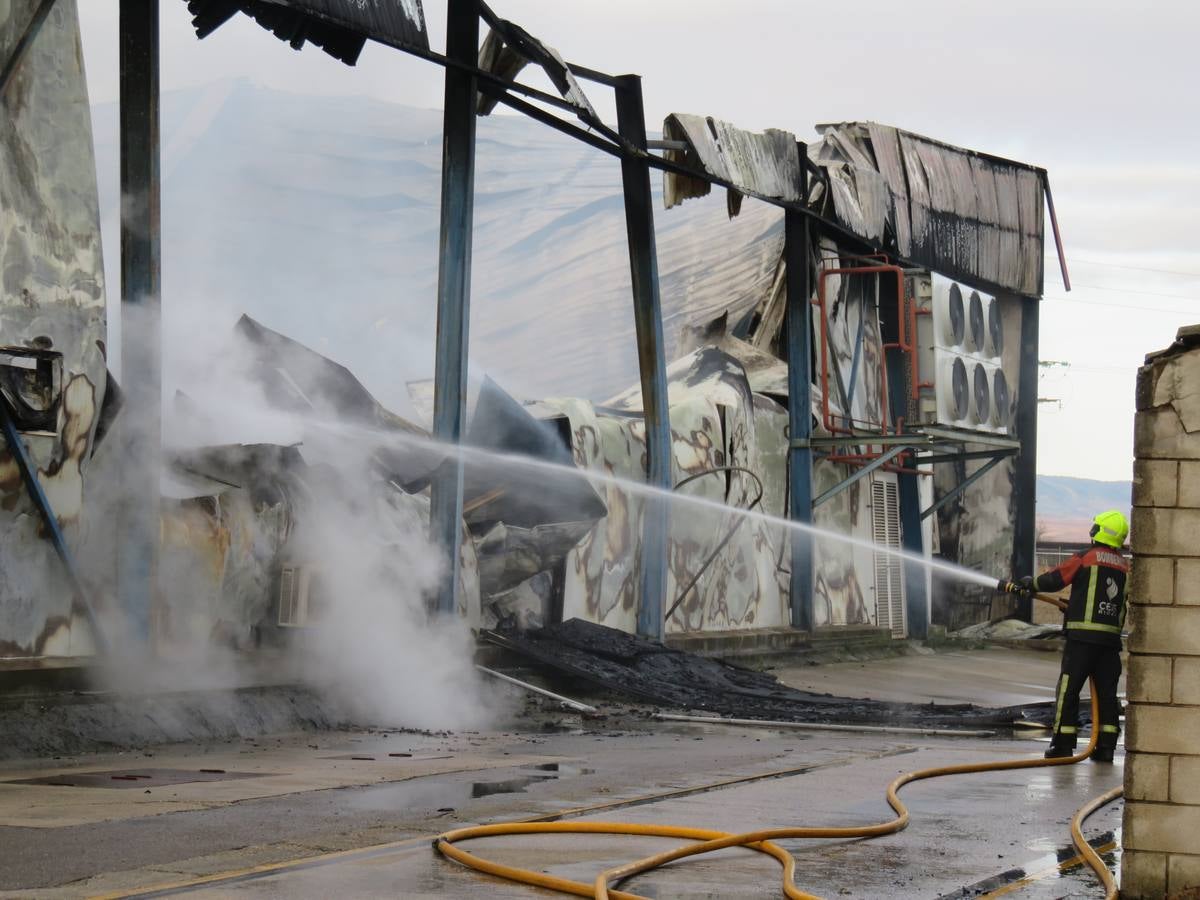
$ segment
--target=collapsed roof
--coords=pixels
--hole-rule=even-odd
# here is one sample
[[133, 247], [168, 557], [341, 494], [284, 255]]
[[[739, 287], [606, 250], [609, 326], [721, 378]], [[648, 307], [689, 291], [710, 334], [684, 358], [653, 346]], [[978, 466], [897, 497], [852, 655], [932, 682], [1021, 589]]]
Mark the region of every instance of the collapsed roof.
[[[663, 139], [684, 146], [667, 150], [666, 159], [696, 170], [729, 187], [729, 215], [738, 215], [742, 194], [784, 204], [799, 201], [799, 177], [802, 161], [815, 171], [805, 203], [842, 228], [913, 263], [992, 288], [1034, 297], [1042, 295], [1045, 173], [1044, 169], [954, 146], [890, 126], [856, 122], [817, 126], [823, 139], [808, 147], [808, 159], [801, 160], [795, 135], [785, 131], [749, 132], [713, 118], [675, 113], [664, 120]], [[664, 173], [664, 201], [668, 208], [711, 191], [710, 181], [670, 171]]]
[[427, 30], [420, 0], [187, 0], [197, 37], [203, 39], [239, 12], [243, 12], [298, 51], [309, 41], [335, 58], [349, 65], [355, 65], [367, 38], [391, 45], [429, 51]]

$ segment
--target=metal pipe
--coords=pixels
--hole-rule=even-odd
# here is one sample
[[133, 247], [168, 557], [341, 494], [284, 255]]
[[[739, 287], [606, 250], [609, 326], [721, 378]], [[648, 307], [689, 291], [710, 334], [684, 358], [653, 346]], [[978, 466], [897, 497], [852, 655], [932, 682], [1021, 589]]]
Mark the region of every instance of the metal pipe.
[[[647, 481], [651, 486], [670, 491], [672, 450], [659, 279], [648, 155], [622, 156], [622, 177], [647, 454]], [[668, 577], [668, 505], [660, 498], [650, 496], [643, 501], [643, 517], [638, 618], [638, 635], [661, 642], [665, 627], [663, 608]], [[615, 93], [620, 136], [643, 155], [647, 142], [641, 84], [638, 75], [621, 76]]]
[[574, 700], [489, 668], [476, 664], [475, 668], [479, 671], [497, 679], [521, 688], [525, 690], [554, 700], [574, 710], [585, 713], [594, 713], [598, 711], [596, 707]]
[[959, 737], [993, 737], [997, 732], [985, 730], [964, 730], [895, 726], [800, 722], [686, 715], [678, 714], [656, 713], [655, 718], [660, 720], [720, 725], [762, 727], [797, 730], [832, 731], [916, 735], [929, 735]]
[[[475, 75], [447, 65], [445, 77], [441, 207], [433, 430], [434, 439], [457, 445], [463, 436], [468, 367], [477, 87]], [[436, 598], [436, 609], [441, 615], [452, 615], [457, 609], [458, 580], [463, 506], [463, 466], [460, 457], [445, 463], [431, 483], [430, 538], [441, 548], [448, 565]], [[447, 0], [447, 58], [474, 65], [478, 55], [479, 15], [477, 0]]]

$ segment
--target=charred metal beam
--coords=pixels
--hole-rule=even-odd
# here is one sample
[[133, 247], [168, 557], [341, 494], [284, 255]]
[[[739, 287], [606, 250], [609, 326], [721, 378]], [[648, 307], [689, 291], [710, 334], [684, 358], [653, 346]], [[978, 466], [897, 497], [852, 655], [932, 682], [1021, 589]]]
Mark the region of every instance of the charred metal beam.
[[909, 451], [909, 447], [902, 445], [892, 447], [892, 448], [859, 468], [849, 476], [828, 489], [811, 502], [814, 508], [822, 504], [888, 463], [900, 455]]
[[[626, 154], [622, 157], [622, 174], [647, 454], [647, 482], [653, 487], [669, 492], [672, 488], [671, 443], [665, 357], [650, 172], [645, 151], [647, 139], [640, 76], [622, 75], [615, 90], [619, 133], [640, 155]], [[668, 571], [667, 547], [669, 520], [669, 507], [662, 497], [647, 496], [644, 507], [640, 574], [641, 600], [638, 610], [638, 635], [661, 642], [666, 625], [663, 613]]]
[[0, 71], [0, 95], [4, 92], [12, 76], [20, 65], [57, 0], [43, 0], [33, 12], [21, 36], [16, 43], [10, 56]]
[[[789, 495], [788, 514], [792, 520], [809, 526], [813, 520], [812, 471], [812, 373], [811, 252], [808, 216], [790, 208], [785, 212], [786, 334], [786, 357], [788, 372], [789, 449], [788, 456]], [[790, 536], [790, 559], [789, 602], [792, 626], [809, 632], [813, 627], [813, 557], [811, 536], [797, 528]], [[807, 168], [800, 166], [800, 196], [806, 199], [808, 191]], [[806, 159], [806, 144], [798, 143], [799, 158]]]
[[617, 76], [614, 76], [574, 63], [567, 62], [568, 68], [578, 77], [583, 79], [615, 88], [619, 85], [619, 80]]
[[[468, 367], [470, 282], [471, 270], [476, 132], [477, 79], [472, 73], [447, 65], [445, 75], [442, 180], [433, 431], [434, 438], [449, 444], [460, 444], [463, 434]], [[457, 457], [441, 468], [431, 487], [430, 537], [443, 551], [448, 564], [436, 601], [436, 611], [447, 616], [456, 612], [463, 495], [463, 465]], [[479, 9], [477, 0], [448, 0], [447, 27], [447, 58], [474, 66], [479, 51]]]
[[1019, 451], [1013, 447], [1006, 449], [997, 449], [974, 451], [967, 451], [955, 453], [947, 453], [921, 457], [916, 462], [921, 465], [927, 465], [983, 459], [990, 459], [996, 457], [1007, 457], [1016, 455]]
[[[1041, 173], [1048, 212], [1050, 217], [1063, 284], [1065, 291], [1070, 292], [1071, 286], [1065, 252], [1047, 173], [1043, 169]], [[1043, 273], [1043, 286], [1044, 284], [1044, 271]]]
[[120, 96], [120, 129], [122, 340], [122, 381], [126, 394], [123, 433], [124, 476], [121, 533], [118, 554], [118, 585], [130, 635], [141, 641], [149, 640], [151, 608], [156, 589], [158, 548], [161, 448], [161, 362], [160, 355], [161, 273], [159, 97], [159, 0], [120, 0], [119, 14]]
[[921, 431], [940, 441], [964, 444], [971, 444], [988, 447], [1016, 449], [1022, 445], [1020, 440], [997, 435], [977, 432], [965, 432], [951, 428], [939, 426], [921, 426]]
[[[1014, 509], [1014, 538], [1012, 571], [1018, 575], [1033, 574], [1036, 562], [1036, 478], [1039, 354], [1039, 300], [1022, 300], [1021, 339], [1019, 361], [1017, 406], [1015, 420], [1016, 436], [1020, 443], [1020, 452], [1015, 461], [1013, 487]], [[1026, 621], [1032, 621], [1032, 598], [1018, 599], [1016, 615]]]
[[86, 592], [72, 553], [67, 544], [59, 523], [39, 480], [35, 466], [29, 455], [9, 409], [7, 400], [0, 395], [0, 429], [17, 466], [30, 498], [42, 518], [43, 526], [64, 568], [77, 605], [81, 608], [92, 634], [93, 642], [99, 654], [107, 653], [107, 646], [92, 605]]
[[499, 102], [537, 121], [604, 152], [620, 157], [625, 152], [623, 148], [573, 123], [567, 122], [532, 104], [508, 93], [504, 86], [480, 79], [479, 86], [480, 92], [488, 94]]
[[920, 519], [926, 518], [947, 504], [972, 485], [1006, 457], [996, 457], [987, 462], [935, 502], [931, 506], [920, 513]]
[[923, 640], [927, 637], [931, 611], [927, 568], [917, 561], [925, 555], [920, 495], [920, 476], [909, 472], [900, 472], [898, 476], [898, 486], [902, 548], [908, 555], [903, 558], [905, 613], [907, 637]]

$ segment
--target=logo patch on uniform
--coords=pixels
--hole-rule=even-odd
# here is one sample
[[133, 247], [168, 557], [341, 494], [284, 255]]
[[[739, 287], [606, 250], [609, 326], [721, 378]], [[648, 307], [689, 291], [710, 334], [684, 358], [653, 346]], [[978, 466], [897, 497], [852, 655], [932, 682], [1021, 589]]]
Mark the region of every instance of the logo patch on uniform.
[[1119, 589], [1112, 577], [1106, 577], [1106, 591], [1107, 595], [1110, 600], [1115, 600], [1119, 593]]

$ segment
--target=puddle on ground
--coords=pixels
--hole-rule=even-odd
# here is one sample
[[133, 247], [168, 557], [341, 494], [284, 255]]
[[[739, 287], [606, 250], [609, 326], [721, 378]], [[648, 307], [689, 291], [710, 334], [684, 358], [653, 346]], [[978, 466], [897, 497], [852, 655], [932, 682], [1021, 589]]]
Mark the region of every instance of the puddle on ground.
[[357, 809], [386, 810], [430, 810], [442, 812], [459, 809], [470, 801], [494, 795], [524, 793], [529, 786], [563, 777], [574, 777], [593, 774], [596, 770], [567, 763], [547, 763], [510, 769], [495, 770], [488, 774], [514, 773], [509, 777], [480, 778], [478, 773], [467, 773], [446, 777], [426, 776], [400, 782], [354, 789], [347, 804]]

